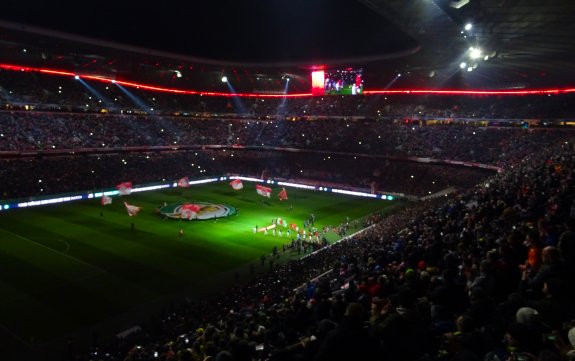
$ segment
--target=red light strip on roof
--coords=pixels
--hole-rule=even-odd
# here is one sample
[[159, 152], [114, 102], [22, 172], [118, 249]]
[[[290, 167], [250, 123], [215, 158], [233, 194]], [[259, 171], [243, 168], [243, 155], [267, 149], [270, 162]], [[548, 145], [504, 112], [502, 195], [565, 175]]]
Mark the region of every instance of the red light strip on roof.
[[570, 93], [575, 92], [575, 88], [567, 88], [563, 89], [541, 89], [519, 90], [370, 90], [366, 90], [362, 93], [370, 95], [386, 95], [409, 94], [423, 94], [446, 95], [534, 95], [553, 94]]
[[[15, 64], [0, 64], [0, 69], [15, 71], [38, 72], [47, 74], [63, 76], [77, 76], [87, 79], [108, 83], [116, 83], [124, 86], [153, 91], [174, 93], [179, 94], [209, 96], [233, 97], [278, 98], [288, 97], [292, 98], [299, 97], [309, 97], [314, 96], [310, 93], [282, 94], [231, 93], [202, 91], [160, 87], [132, 82], [116, 80], [102, 76], [86, 75], [82, 75], [67, 71], [14, 65]], [[565, 88], [563, 89], [538, 89], [516, 90], [429, 90], [422, 89], [414, 90], [407, 89], [403, 90], [364, 90], [363, 95], [419, 95], [423, 94], [432, 95], [530, 95], [558, 94], [575, 93], [575, 88]]]

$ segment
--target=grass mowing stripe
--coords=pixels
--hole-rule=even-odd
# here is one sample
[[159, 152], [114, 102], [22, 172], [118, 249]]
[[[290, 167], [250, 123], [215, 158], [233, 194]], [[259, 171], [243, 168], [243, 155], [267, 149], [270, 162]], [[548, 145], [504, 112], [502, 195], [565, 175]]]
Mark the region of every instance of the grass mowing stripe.
[[[33, 336], [38, 339], [40, 333], [44, 333], [44, 340], [51, 336], [49, 329], [72, 329], [76, 323], [74, 309], [78, 305], [89, 305], [96, 301], [103, 309], [113, 306], [115, 302], [106, 301], [98, 292], [93, 292], [87, 289], [84, 283], [73, 282], [68, 279], [46, 272], [35, 264], [21, 259], [4, 252], [0, 254], [0, 274], [2, 274], [3, 281], [19, 291], [20, 297], [16, 299], [1, 298], [0, 318], [5, 326], [22, 338], [27, 339]], [[91, 315], [93, 320], [97, 320], [103, 313], [93, 310], [91, 314], [81, 316], [85, 318]], [[18, 269], [18, 273], [9, 273], [5, 271]], [[42, 324], [41, 321], [49, 321], [50, 323]]]
[[[109, 245], [108, 250], [121, 256], [135, 260], [143, 267], [148, 268], [155, 268], [164, 275], [161, 277], [180, 277], [183, 269], [193, 268], [189, 260], [183, 258], [180, 252], [171, 252], [170, 242], [166, 242], [158, 241], [156, 236], [143, 230], [139, 230], [135, 232], [115, 228], [109, 229], [106, 220], [99, 225], [97, 233], [93, 232], [93, 237], [99, 238], [100, 242], [93, 242], [94, 245], [100, 245], [103, 241]], [[78, 217], [78, 212], [70, 212], [70, 218], [61, 213], [57, 215], [51, 212], [44, 216], [44, 221], [49, 223], [56, 229], [64, 229], [69, 232], [74, 232], [84, 235], [68, 242], [76, 244], [87, 238], [85, 230], [86, 226], [74, 224], [73, 217]], [[164, 261], [158, 263], [158, 258]], [[74, 256], [77, 253], [74, 248]], [[135, 257], [129, 257], [132, 255], [138, 255]], [[94, 260], [90, 262], [98, 262], [98, 260]]]
[[[171, 291], [178, 286], [188, 283], [181, 280], [177, 282], [177, 277], [161, 272], [157, 272], [150, 270], [149, 264], [142, 262], [135, 264], [128, 258], [123, 256], [135, 253], [131, 249], [121, 254], [123, 258], [116, 262], [117, 267], [113, 268], [116, 276], [124, 279], [125, 287], [132, 289], [146, 289], [150, 287]], [[88, 259], [90, 264], [100, 263], [104, 260], [109, 260], [114, 257], [110, 254], [105, 255], [100, 253], [98, 257], [81, 257], [83, 255], [89, 255], [98, 254], [93, 246], [88, 248], [90, 249], [81, 253], [82, 247], [79, 247], [83, 238], [79, 240], [70, 240], [73, 244], [74, 255], [78, 255], [81, 259]], [[37, 252], [28, 252], [22, 250], [16, 254], [29, 258], [37, 257]], [[65, 262], [48, 265], [46, 270], [51, 273], [65, 264]], [[115, 240], [111, 240], [109, 249], [117, 252], [119, 243]], [[57, 227], [55, 229], [70, 229], [52, 221], [49, 223]], [[78, 273], [73, 270], [69, 270], [69, 272], [62, 271], [67, 275], [73, 275], [77, 278]], [[34, 228], [24, 224], [21, 228], [34, 231]], [[88, 242], [88, 244], [97, 246], [101, 245], [101, 242]], [[37, 264], [44, 264], [47, 259], [41, 258]], [[123, 278], [131, 273], [135, 277]], [[108, 241], [110, 237], [102, 237]], [[105, 265], [110, 265], [107, 261]], [[108, 270], [108, 267], [102, 267]]]
[[[5, 275], [4, 269], [18, 269], [22, 271], [10, 279], [12, 287], [20, 289], [22, 293], [18, 300], [8, 300], [3, 298], [0, 303], [0, 317], [13, 333], [27, 339], [32, 337], [38, 341], [49, 339], [53, 333], [65, 333], [73, 331], [80, 324], [88, 325], [115, 314], [129, 310], [135, 304], [155, 299], [161, 295], [152, 292], [132, 289], [123, 282], [111, 279], [109, 274], [104, 274], [87, 282], [71, 282], [57, 278], [40, 270], [32, 264], [27, 264], [23, 261], [7, 254], [0, 254], [0, 266], [1, 274]], [[35, 332], [27, 336], [27, 332]], [[26, 317], [22, 318], [23, 313]]]
[[[89, 268], [96, 271], [96, 273], [104, 273], [107, 271], [103, 269], [81, 260], [77, 258], [71, 256], [65, 253], [59, 252], [38, 242], [32, 240], [28, 238], [2, 228], [0, 228], [0, 231], [7, 233], [22, 240], [29, 242], [29, 244], [33, 245], [42, 249], [46, 252], [37, 256], [43, 256], [43, 261], [48, 261], [46, 253], [48, 251], [53, 254], [70, 260], [85, 267]], [[5, 240], [1, 242], [6, 246], [8, 246], [8, 242]], [[35, 251], [31, 254], [36, 254], [41, 251]]]
[[[110, 228], [105, 222], [99, 228], [100, 239], [107, 239], [114, 242], [109, 249], [111, 252], [127, 255], [137, 254], [137, 257], [132, 258], [146, 267], [154, 268], [163, 273], [173, 276], [181, 276], [182, 270], [190, 267], [189, 261], [176, 252], [172, 252], [173, 242], [166, 240], [161, 240], [157, 234], [148, 231], [143, 227], [139, 227], [134, 233], [127, 229]], [[158, 258], [166, 261], [164, 262], [157, 262]], [[57, 223], [59, 222], [56, 218], [53, 222]]]

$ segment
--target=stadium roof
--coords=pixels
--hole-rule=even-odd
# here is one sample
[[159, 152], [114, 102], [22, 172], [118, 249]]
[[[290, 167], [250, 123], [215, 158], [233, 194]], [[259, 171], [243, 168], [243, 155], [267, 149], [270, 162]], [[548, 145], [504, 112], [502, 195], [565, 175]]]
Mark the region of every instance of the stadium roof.
[[52, 3], [39, 0], [9, 1], [9, 12], [3, 11], [0, 18], [6, 20], [100, 40], [195, 58], [207, 63], [246, 65], [308, 64], [330, 62], [347, 62], [357, 59], [376, 59], [386, 58], [397, 52], [404, 55], [405, 50], [415, 50], [416, 43], [380, 15], [355, 0], [241, 0], [184, 1], [166, 0], [157, 2], [97, 0], [89, 6], [62, 2]]
[[[363, 67], [368, 87], [471, 88], [515, 88], [574, 85], [575, 79], [574, 47], [575, 23], [570, 19], [575, 12], [575, 1], [565, 0], [267, 0], [180, 2], [169, 0], [151, 4], [130, 0], [113, 2], [106, 0], [80, 5], [70, 2], [51, 3], [39, 0], [8, 0], [0, 17], [0, 27], [6, 29], [0, 35], [0, 48], [24, 45], [50, 48], [53, 56], [44, 52], [42, 59], [73, 59], [74, 67], [87, 69], [97, 64], [117, 74], [126, 74], [149, 66], [163, 69], [204, 69], [208, 72], [233, 72], [240, 76], [267, 76], [271, 74], [304, 73], [317, 65]], [[404, 74], [400, 80], [393, 78], [398, 73]], [[466, 23], [472, 24], [471, 29], [465, 30]]]

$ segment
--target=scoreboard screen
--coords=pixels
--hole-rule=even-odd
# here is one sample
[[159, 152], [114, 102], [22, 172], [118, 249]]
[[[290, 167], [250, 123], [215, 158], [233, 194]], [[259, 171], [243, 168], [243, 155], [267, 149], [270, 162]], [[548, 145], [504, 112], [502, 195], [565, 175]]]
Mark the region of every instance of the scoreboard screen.
[[311, 72], [312, 94], [315, 95], [353, 95], [362, 94], [364, 86], [363, 77], [363, 69], [344, 68], [346, 69], [320, 70], [316, 70]]
[[325, 72], [324, 87], [324, 93], [328, 95], [353, 95], [362, 94], [364, 85], [362, 73], [364, 69], [345, 68], [347, 69], [340, 69], [328, 71]]

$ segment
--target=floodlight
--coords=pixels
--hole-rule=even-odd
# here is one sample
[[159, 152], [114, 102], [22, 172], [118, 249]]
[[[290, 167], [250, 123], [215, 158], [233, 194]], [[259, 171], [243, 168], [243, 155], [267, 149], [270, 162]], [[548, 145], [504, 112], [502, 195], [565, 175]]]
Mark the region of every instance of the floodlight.
[[228, 80], [226, 76], [222, 76], [221, 80], [223, 83], [227, 83]]
[[460, 64], [460, 68], [463, 69], [468, 65], [464, 62], [461, 62]]
[[472, 29], [473, 25], [471, 23], [467, 23], [464, 28], [467, 32], [468, 31]]
[[481, 57], [482, 56], [482, 52], [481, 49], [477, 48], [470, 48], [470, 57], [473, 59], [477, 59]]
[[458, 9], [466, 5], [471, 1], [469, 0], [452, 0], [449, 2], [449, 6], [453, 8]]

